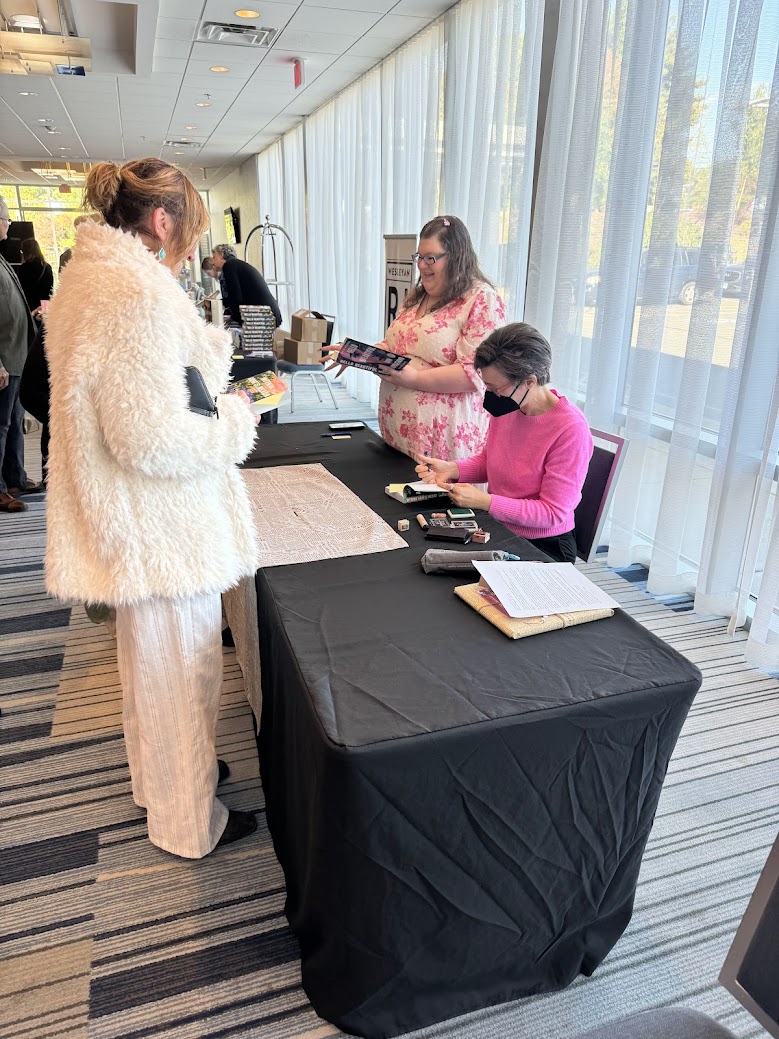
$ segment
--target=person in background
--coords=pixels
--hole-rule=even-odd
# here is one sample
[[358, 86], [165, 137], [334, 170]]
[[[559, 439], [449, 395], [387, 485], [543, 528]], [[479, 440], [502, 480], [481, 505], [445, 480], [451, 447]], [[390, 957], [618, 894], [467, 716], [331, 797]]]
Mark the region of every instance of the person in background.
[[30, 312], [39, 311], [42, 301], [48, 301], [52, 294], [54, 286], [54, 278], [51, 266], [45, 259], [38, 242], [33, 238], [28, 238], [21, 242], [22, 262], [19, 268], [18, 275]]
[[[237, 467], [253, 447], [256, 418], [240, 397], [223, 394], [230, 371], [230, 336], [203, 321], [175, 281], [185, 259], [193, 257], [209, 217], [199, 193], [182, 172], [158, 157], [123, 163], [99, 162], [88, 172], [84, 201], [104, 216], [104, 225], [90, 220], [78, 228], [74, 255], [47, 312], [46, 347], [51, 376], [46, 569], [47, 590], [58, 598], [115, 607], [119, 675], [123, 693], [123, 722], [134, 801], [146, 810], [150, 841], [170, 853], [196, 859], [257, 829], [254, 813], [229, 810], [216, 796], [217, 785], [230, 771], [215, 755], [216, 728], [222, 684], [221, 593], [257, 570], [258, 552], [247, 493]], [[218, 397], [218, 418], [190, 410], [189, 369], [198, 369], [210, 397]]]
[[[215, 281], [220, 281], [220, 275], [216, 272], [212, 256], [206, 256], [201, 263], [201, 269], [202, 275], [205, 275], [208, 280], [209, 285]], [[203, 285], [207, 292], [213, 291], [213, 289]]]
[[381, 435], [388, 444], [417, 460], [423, 454], [452, 460], [466, 457], [482, 448], [486, 436], [489, 417], [482, 409], [479, 380], [475, 373], [473, 361], [476, 348], [491, 331], [505, 321], [505, 308], [500, 296], [481, 271], [468, 230], [456, 216], [437, 216], [421, 228], [418, 251], [414, 256], [420, 278], [405, 300], [401, 311], [379, 346], [412, 359], [404, 369], [381, 376], [378, 416]]
[[[22, 374], [19, 395], [22, 407], [41, 423], [41, 434], [40, 445], [43, 479], [43, 484], [46, 485], [50, 434], [49, 429], [49, 405], [50, 401], [49, 370], [44, 347], [45, 329], [45, 317], [39, 328], [35, 339], [28, 353]], [[72, 249], [67, 249], [60, 255], [59, 268], [59, 276], [72, 257]]]
[[[35, 328], [23, 289], [11, 265], [0, 255], [0, 512], [17, 513], [27, 510], [27, 504], [16, 497], [22, 493], [34, 493], [42, 490], [42, 485], [29, 480], [24, 468], [24, 410], [19, 400], [19, 388], [23, 369], [29, 348], [35, 336]], [[0, 242], [7, 238], [10, 221], [10, 215], [5, 201], [0, 197]]]
[[277, 328], [281, 325], [282, 319], [278, 302], [272, 294], [260, 272], [248, 262], [238, 259], [234, 247], [221, 243], [214, 248], [212, 257], [215, 269], [221, 277], [225, 305], [234, 321], [240, 322], [240, 305], [267, 306], [272, 310]]
[[[512, 323], [495, 331], [477, 348], [474, 364], [487, 388], [483, 405], [491, 416], [485, 448], [473, 457], [455, 463], [423, 455], [416, 470], [422, 480], [446, 488], [456, 506], [483, 510], [560, 562], [575, 562], [574, 511], [581, 498], [581, 492], [593, 450], [593, 441], [584, 413], [546, 385], [550, 379], [551, 347], [543, 335], [527, 323]], [[487, 493], [471, 485], [487, 481]]]

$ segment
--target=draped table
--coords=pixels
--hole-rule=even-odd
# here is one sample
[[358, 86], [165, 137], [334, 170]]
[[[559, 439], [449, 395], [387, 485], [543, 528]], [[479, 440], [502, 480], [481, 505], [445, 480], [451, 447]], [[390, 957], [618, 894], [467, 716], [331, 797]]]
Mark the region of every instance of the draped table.
[[[394, 528], [399, 517], [412, 517], [408, 549], [267, 568], [255, 577], [263, 706], [258, 741], [268, 823], [287, 884], [286, 915], [300, 943], [303, 986], [318, 1014], [349, 1032], [372, 1038], [392, 1036], [488, 1005], [567, 986], [579, 974], [591, 975], [630, 920], [639, 867], [672, 750], [702, 677], [694, 666], [620, 610], [609, 619], [512, 642], [456, 597], [452, 588], [470, 578], [423, 574], [418, 560], [430, 545], [413, 519], [420, 506], [405, 506], [384, 495], [384, 484], [411, 479], [413, 466], [366, 429], [341, 442], [321, 438], [325, 423], [264, 427], [248, 467], [320, 462]], [[492, 533], [491, 545], [531, 559], [542, 555], [487, 516], [479, 518]]]

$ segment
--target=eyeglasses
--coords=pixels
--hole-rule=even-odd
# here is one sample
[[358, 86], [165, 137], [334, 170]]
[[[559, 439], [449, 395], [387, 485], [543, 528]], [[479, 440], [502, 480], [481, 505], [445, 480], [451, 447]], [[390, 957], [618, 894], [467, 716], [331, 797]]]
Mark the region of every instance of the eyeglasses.
[[448, 254], [445, 252], [438, 254], [430, 254], [424, 255], [417, 253], [412, 254], [412, 259], [416, 264], [421, 262], [428, 266], [434, 266], [437, 261]]

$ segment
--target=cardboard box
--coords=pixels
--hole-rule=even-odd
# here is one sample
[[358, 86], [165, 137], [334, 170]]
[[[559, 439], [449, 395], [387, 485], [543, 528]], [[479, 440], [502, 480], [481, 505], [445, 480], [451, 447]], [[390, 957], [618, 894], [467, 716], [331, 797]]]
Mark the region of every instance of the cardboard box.
[[303, 365], [320, 365], [322, 361], [322, 342], [300, 341], [293, 338], [284, 338], [284, 359], [292, 363]]
[[273, 334], [273, 351], [277, 359], [284, 357], [285, 345], [285, 338], [291, 338], [289, 330], [281, 328], [277, 328]]
[[302, 309], [291, 315], [291, 339], [301, 342], [316, 342], [320, 344], [327, 342], [328, 322], [324, 317], [320, 317], [314, 312]]

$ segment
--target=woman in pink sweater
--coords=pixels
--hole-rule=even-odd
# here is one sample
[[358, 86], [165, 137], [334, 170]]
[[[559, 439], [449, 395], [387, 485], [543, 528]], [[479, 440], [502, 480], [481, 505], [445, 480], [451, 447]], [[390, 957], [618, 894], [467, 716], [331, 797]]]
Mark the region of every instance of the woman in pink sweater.
[[[477, 349], [473, 363], [487, 389], [483, 404], [491, 417], [485, 446], [480, 453], [464, 461], [452, 462], [422, 456], [416, 471], [423, 480], [445, 487], [455, 505], [485, 511], [559, 561], [575, 562], [574, 516], [594, 446], [587, 421], [580, 410], [547, 386], [550, 377], [551, 347], [538, 330], [525, 323], [513, 323], [493, 331]], [[487, 482], [488, 492], [479, 491], [473, 484]]]

